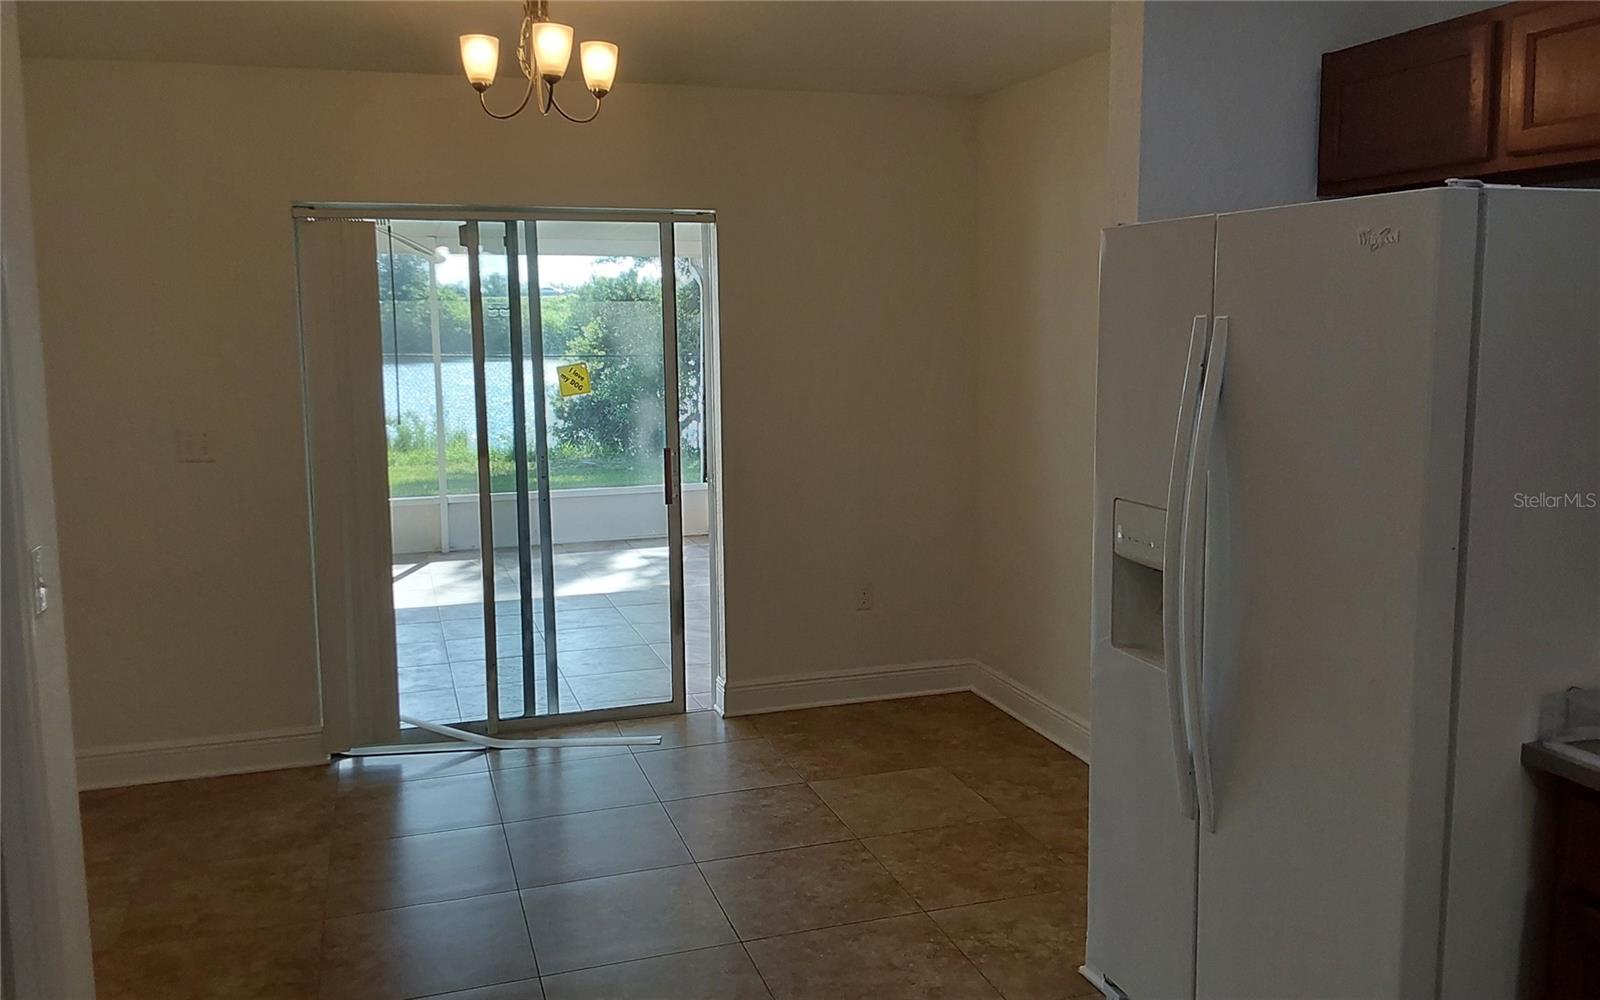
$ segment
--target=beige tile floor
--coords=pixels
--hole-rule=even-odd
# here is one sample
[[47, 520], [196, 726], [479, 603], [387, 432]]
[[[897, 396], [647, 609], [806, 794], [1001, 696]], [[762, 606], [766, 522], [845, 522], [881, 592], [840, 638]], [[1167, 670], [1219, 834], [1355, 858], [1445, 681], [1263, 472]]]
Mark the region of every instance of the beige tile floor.
[[[670, 699], [669, 551], [665, 538], [630, 541], [557, 545], [554, 553], [558, 656], [558, 712], [567, 712], [650, 703]], [[474, 552], [395, 557], [393, 569], [401, 714], [434, 722], [485, 719], [487, 696], [481, 563]], [[550, 713], [544, 682], [543, 603], [537, 595], [533, 604], [536, 687], [533, 707], [525, 704], [518, 566], [515, 549], [495, 550], [497, 660], [499, 664], [501, 717]], [[714, 677], [710, 654], [709, 550], [706, 536], [690, 536], [684, 546], [687, 705], [691, 710], [711, 708]], [[537, 551], [532, 556], [535, 595], [541, 592]]]
[[[723, 720], [710, 712], [622, 723], [628, 732], [661, 732], [660, 749], [597, 748], [346, 760], [332, 766], [84, 793], [82, 800], [97, 973], [101, 1000], [449, 998], [453, 1000], [615, 1000], [988, 998], [1058, 1000], [1095, 995], [1078, 974], [1085, 930], [1087, 767], [972, 695], [949, 695]], [[617, 732], [617, 723], [578, 728], [580, 732]]]

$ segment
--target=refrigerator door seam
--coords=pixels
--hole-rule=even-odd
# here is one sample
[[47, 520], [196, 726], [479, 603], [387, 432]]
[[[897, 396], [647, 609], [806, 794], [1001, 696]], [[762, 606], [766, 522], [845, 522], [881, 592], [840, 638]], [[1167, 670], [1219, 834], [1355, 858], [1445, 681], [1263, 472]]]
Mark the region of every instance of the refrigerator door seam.
[[1439, 901], [1433, 995], [1442, 998], [1446, 983], [1452, 840], [1456, 802], [1456, 768], [1458, 748], [1465, 618], [1468, 596], [1468, 547], [1470, 532], [1474, 447], [1477, 411], [1478, 373], [1482, 328], [1485, 259], [1487, 251], [1488, 193], [1480, 183], [1477, 195], [1471, 323], [1466, 370], [1466, 385], [1455, 591], [1446, 758], [1444, 818], [1440, 864]]

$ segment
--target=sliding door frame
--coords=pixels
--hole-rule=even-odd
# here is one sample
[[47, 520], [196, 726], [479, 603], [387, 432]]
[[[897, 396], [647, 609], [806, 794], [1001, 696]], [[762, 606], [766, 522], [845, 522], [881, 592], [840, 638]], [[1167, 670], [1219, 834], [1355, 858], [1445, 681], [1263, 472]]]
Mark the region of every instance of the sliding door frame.
[[[567, 723], [682, 713], [686, 706], [686, 640], [681, 503], [681, 462], [677, 352], [678, 346], [674, 223], [685, 213], [652, 213], [531, 210], [505, 213], [508, 289], [512, 294], [513, 410], [517, 437], [525, 436], [526, 398], [520, 377], [521, 314], [519, 256], [525, 255], [528, 267], [530, 355], [541, 367], [541, 376], [533, 380], [536, 491], [539, 514], [541, 589], [545, 652], [546, 715], [530, 714], [536, 680], [534, 658], [523, 652], [524, 715], [511, 719], [500, 719], [497, 698], [498, 652], [486, 638], [495, 625], [492, 604], [486, 606], [485, 621], [489, 700], [483, 725], [488, 733], [540, 728]], [[547, 398], [542, 369], [545, 353], [541, 303], [536, 292], [540, 286], [538, 225], [546, 221], [583, 222], [654, 222], [658, 229], [657, 251], [661, 265], [664, 439], [663, 484], [669, 550], [670, 664], [671, 697], [666, 701], [573, 712], [561, 712], [559, 634], [555, 578]], [[529, 536], [525, 505], [530, 489], [524, 440], [518, 447], [517, 469], [519, 577], [524, 633], [531, 622], [531, 561], [526, 550]], [[489, 496], [487, 472], [480, 472], [479, 496]], [[487, 435], [479, 442], [483, 462], [487, 461]], [[460, 727], [473, 730], [479, 724], [467, 722]], [[694, 213], [695, 221], [709, 221]]]
[[[461, 226], [461, 242], [467, 254], [473, 367], [474, 413], [476, 431], [477, 493], [479, 508], [479, 563], [483, 597], [486, 704], [484, 727], [488, 735], [499, 733], [499, 685], [493, 518], [493, 498], [487, 398], [487, 355], [482, 296], [481, 243], [480, 220], [469, 219]], [[522, 528], [527, 524], [525, 513], [519, 513], [518, 547], [523, 548], [528, 540]], [[518, 313], [520, 308], [510, 308], [507, 315]], [[518, 463], [525, 469], [525, 458]], [[516, 264], [511, 261], [507, 273]], [[511, 344], [517, 343], [514, 332]]]
[[[520, 208], [360, 203], [304, 203], [293, 206], [292, 216], [300, 221], [397, 219], [464, 220], [461, 239], [468, 255], [472, 332], [480, 530], [480, 564], [484, 584], [486, 719], [456, 724], [460, 729], [488, 734], [526, 732], [562, 725], [684, 713], [686, 706], [686, 633], [677, 311], [675, 222], [705, 223], [715, 238], [715, 212], [698, 210]], [[519, 363], [526, 348], [543, 368], [543, 328], [538, 296], [538, 223], [547, 221], [655, 223], [662, 277], [662, 334], [664, 394], [663, 500], [666, 507], [669, 562], [671, 699], [611, 708], [565, 712], [560, 705], [546, 398], [542, 373], [532, 386], [536, 442], [532, 484], [526, 457], [526, 391]], [[481, 223], [498, 222], [505, 224], [510, 310], [519, 548], [519, 585], [523, 635], [524, 715], [500, 719], [495, 613], [492, 502], [487, 421], [486, 353], [481, 278]], [[537, 677], [530, 642], [532, 581], [527, 503], [533, 493], [538, 499], [547, 697], [548, 714], [530, 714]], [[518, 264], [522, 253], [528, 258], [530, 301], [524, 342]], [[706, 467], [716, 468], [720, 434], [714, 422], [704, 444]], [[398, 742], [431, 742], [437, 738], [423, 730], [396, 730]], [[386, 630], [392, 666], [393, 613], [371, 623], [374, 632]], [[395, 699], [393, 715], [398, 716], [397, 691], [392, 681], [376, 694], [379, 700]], [[714, 659], [721, 661], [721, 634], [713, 635]], [[714, 633], [721, 632], [720, 615], [714, 615]], [[702, 309], [715, 311], [715, 302], [702, 301]], [[720, 505], [713, 496], [710, 503], [720, 516]]]
[[556, 221], [597, 222], [649, 222], [653, 223], [692, 222], [716, 223], [716, 212], [709, 210], [583, 209], [561, 208], [522, 208], [494, 206], [431, 205], [387, 205], [376, 203], [308, 202], [295, 205], [291, 212], [295, 218], [372, 220], [376, 218], [425, 220], [458, 219], [481, 222], [537, 222]]
[[680, 427], [675, 232], [675, 221], [661, 221], [659, 225], [660, 234], [664, 404], [666, 421], [664, 433], [664, 487], [668, 521], [671, 676], [673, 713], [683, 713], [686, 700], [686, 640], [681, 489], [681, 431]]
[[[550, 542], [540, 547], [541, 587], [547, 706], [560, 707], [558, 637], [553, 544], [553, 524], [548, 454], [548, 422], [546, 388], [542, 373], [545, 354], [541, 304], [538, 293], [540, 286], [537, 222], [508, 223], [508, 235], [519, 226], [523, 230], [529, 271], [531, 353], [540, 366], [541, 377], [534, 380], [534, 399], [536, 450], [535, 456], [540, 538]], [[524, 653], [524, 715], [535, 685], [534, 660], [530, 650]], [[525, 504], [528, 487], [525, 462], [517, 470], [519, 504]], [[526, 564], [526, 546], [519, 546], [519, 556], [523, 562], [520, 570], [525, 580], [531, 575], [531, 566]], [[524, 602], [523, 614], [531, 623], [531, 608]], [[526, 432], [522, 416], [519, 420], [519, 430]], [[516, 298], [515, 312], [520, 313], [520, 298]], [[531, 579], [525, 588], [531, 592]]]
[[713, 672], [713, 708], [720, 713], [725, 707], [726, 683], [726, 647], [724, 599], [724, 535], [721, 484], [722, 423], [721, 416], [721, 356], [718, 281], [718, 232], [714, 223], [704, 226], [701, 234], [704, 269], [699, 273], [701, 302], [701, 329], [702, 457], [708, 504], [710, 628], [710, 653]]

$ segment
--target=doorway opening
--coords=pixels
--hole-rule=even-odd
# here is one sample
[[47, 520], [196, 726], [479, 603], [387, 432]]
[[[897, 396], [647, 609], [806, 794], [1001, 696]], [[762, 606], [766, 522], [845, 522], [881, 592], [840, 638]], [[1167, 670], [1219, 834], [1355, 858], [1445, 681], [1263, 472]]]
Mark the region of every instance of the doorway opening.
[[369, 714], [398, 740], [432, 738], [400, 721], [403, 717], [491, 733], [562, 723], [712, 708], [720, 644], [714, 641], [712, 426], [715, 409], [715, 222], [710, 213], [514, 212], [429, 212], [365, 206], [344, 212], [306, 207], [298, 220], [304, 286], [308, 228], [360, 220], [371, 234], [372, 344], [348, 354], [349, 378], [368, 384], [371, 413], [354, 415], [381, 425], [382, 483], [362, 494], [389, 523], [383, 562], [391, 613], [375, 664], [352, 664], [356, 700], [373, 699]]

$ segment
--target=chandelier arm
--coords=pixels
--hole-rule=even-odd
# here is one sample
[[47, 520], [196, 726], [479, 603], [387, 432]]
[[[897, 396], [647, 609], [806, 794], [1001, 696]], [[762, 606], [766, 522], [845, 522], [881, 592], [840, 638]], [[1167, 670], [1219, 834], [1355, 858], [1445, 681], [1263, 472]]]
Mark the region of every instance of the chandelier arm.
[[555, 99], [554, 88], [552, 84], [548, 89], [548, 95], [546, 101], [547, 106], [553, 108], [567, 121], [576, 124], [585, 124], [594, 121], [600, 112], [603, 98], [596, 97], [594, 109], [586, 118], [575, 117], [562, 108]]
[[480, 104], [485, 112], [492, 118], [498, 120], [505, 120], [515, 117], [523, 111], [528, 104], [534, 89], [534, 80], [530, 78], [524, 94], [520, 102], [514, 110], [505, 114], [499, 114], [493, 111], [488, 107], [486, 99], [486, 89], [479, 92]]
[[520, 24], [516, 53], [520, 69], [525, 76], [531, 80], [538, 76], [532, 41], [533, 37], [533, 27], [537, 19], [534, 3], [529, 2], [524, 4], [524, 16]]

